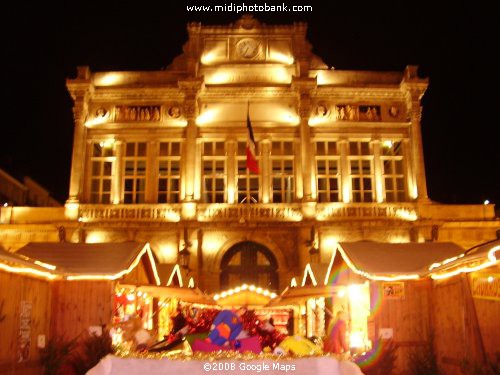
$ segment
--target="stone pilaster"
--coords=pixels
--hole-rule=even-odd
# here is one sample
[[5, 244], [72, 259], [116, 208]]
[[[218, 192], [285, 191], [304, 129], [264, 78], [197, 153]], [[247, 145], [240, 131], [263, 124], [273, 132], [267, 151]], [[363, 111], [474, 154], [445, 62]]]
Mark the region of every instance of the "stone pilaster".
[[196, 118], [199, 112], [198, 105], [198, 96], [203, 87], [203, 81], [200, 79], [189, 79], [187, 80], [179, 81], [179, 88], [183, 91], [185, 96], [183, 110], [187, 123], [186, 127], [185, 146], [183, 152], [183, 171], [185, 196], [182, 197], [183, 201], [188, 202], [194, 201], [195, 197], [195, 187], [196, 151], [196, 142], [198, 135], [198, 131], [196, 123]]
[[292, 83], [292, 87], [297, 93], [299, 98], [298, 107], [298, 111], [300, 119], [300, 156], [302, 169], [301, 170], [303, 185], [303, 202], [313, 201], [316, 197], [313, 194], [312, 184], [313, 184], [311, 171], [314, 167], [313, 162], [311, 142], [311, 134], [310, 127], [308, 123], [312, 108], [311, 91], [317, 87], [316, 79], [302, 78], [300, 79], [295, 79]]
[[423, 147], [421, 127], [421, 121], [422, 109], [421, 100], [428, 86], [428, 79], [420, 79], [417, 74], [417, 66], [407, 66], [405, 70], [403, 79], [400, 86], [405, 96], [408, 116], [411, 123], [410, 131], [411, 149], [412, 162], [414, 167], [414, 171], [417, 189], [417, 201], [429, 201], [427, 189], [423, 151]]
[[85, 124], [88, 113], [88, 106], [90, 98], [93, 92], [93, 86], [91, 80], [91, 75], [89, 66], [78, 67], [76, 79], [67, 79], [67, 88], [73, 100], [74, 134], [72, 160], [68, 203], [78, 203], [82, 198], [84, 182], [84, 176], [86, 153], [86, 142], [85, 144], [87, 130]]

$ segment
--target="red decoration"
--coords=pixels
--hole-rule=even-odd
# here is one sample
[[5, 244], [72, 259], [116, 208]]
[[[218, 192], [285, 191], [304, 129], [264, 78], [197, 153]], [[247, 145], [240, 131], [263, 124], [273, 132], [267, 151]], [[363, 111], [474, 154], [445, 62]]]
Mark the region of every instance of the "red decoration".
[[221, 310], [208, 308], [202, 309], [195, 307], [189, 306], [183, 313], [190, 328], [190, 333], [197, 333], [208, 332], [216, 316]]
[[[248, 310], [242, 317], [243, 329], [248, 332], [250, 337], [258, 336], [261, 348], [269, 347], [273, 350], [288, 336], [276, 330], [268, 331], [264, 326], [264, 321], [260, 320], [253, 310]], [[190, 328], [190, 333], [197, 333], [208, 332], [216, 316], [221, 310], [210, 308], [201, 309], [191, 306], [186, 306], [183, 310], [184, 315]]]
[[254, 311], [249, 310], [244, 314], [242, 318], [243, 324], [243, 329], [247, 331], [250, 336], [258, 336], [262, 348], [269, 347], [273, 350], [278, 345], [288, 336], [276, 330], [269, 331], [264, 328], [264, 322], [260, 320], [257, 316]]

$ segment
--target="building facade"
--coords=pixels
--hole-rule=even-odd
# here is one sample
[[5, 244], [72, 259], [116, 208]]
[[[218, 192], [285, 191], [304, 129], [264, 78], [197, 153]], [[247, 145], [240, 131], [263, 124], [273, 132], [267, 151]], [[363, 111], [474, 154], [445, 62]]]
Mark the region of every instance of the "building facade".
[[[281, 290], [311, 262], [328, 262], [336, 243], [343, 241], [415, 242], [452, 241], [466, 248], [495, 238], [498, 228], [493, 205], [441, 205], [428, 199], [421, 132], [422, 98], [429, 82], [417, 75], [417, 67], [409, 66], [402, 72], [340, 71], [328, 67], [313, 51], [306, 37], [307, 25], [300, 23], [284, 26], [266, 25], [247, 15], [231, 25], [217, 26], [194, 23], [188, 25], [189, 38], [181, 54], [165, 70], [142, 72], [93, 72], [87, 67], [79, 67], [77, 77], [68, 80], [67, 87], [74, 100], [74, 141], [69, 197], [65, 208], [54, 210], [33, 209], [2, 211], [0, 243], [12, 252], [28, 242], [46, 241], [97, 242], [148, 241], [160, 263], [174, 264], [184, 256], [186, 271], [201, 289], [213, 293], [245, 282], [276, 291]], [[246, 169], [247, 121], [253, 129], [260, 172], [256, 174]]]
[[50, 192], [28, 176], [25, 176], [21, 182], [0, 168], [0, 204], [6, 207], [10, 205], [21, 206], [47, 206], [56, 207], [62, 205], [53, 198], [50, 196]]

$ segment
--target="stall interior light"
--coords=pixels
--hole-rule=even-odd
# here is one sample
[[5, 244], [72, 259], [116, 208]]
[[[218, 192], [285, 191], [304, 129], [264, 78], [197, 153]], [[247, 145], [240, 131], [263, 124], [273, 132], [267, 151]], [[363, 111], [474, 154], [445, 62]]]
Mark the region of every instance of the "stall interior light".
[[261, 288], [262, 287], [257, 287], [254, 285], [243, 284], [243, 285], [230, 289], [214, 295], [213, 298], [216, 301], [220, 300], [219, 299], [234, 295], [248, 290], [248, 291], [270, 297], [272, 299], [276, 298], [277, 294], [269, 291], [269, 290]]

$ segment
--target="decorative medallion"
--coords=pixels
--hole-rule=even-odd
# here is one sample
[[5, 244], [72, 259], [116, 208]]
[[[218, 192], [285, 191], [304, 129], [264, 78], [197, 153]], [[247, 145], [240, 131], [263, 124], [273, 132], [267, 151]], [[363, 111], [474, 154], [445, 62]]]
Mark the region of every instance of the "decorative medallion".
[[181, 114], [181, 110], [179, 106], [175, 105], [168, 107], [167, 113], [170, 118], [175, 118], [175, 119], [179, 118]]
[[388, 111], [389, 115], [394, 118], [397, 118], [399, 114], [399, 108], [395, 106], [391, 106]]
[[324, 103], [319, 103], [316, 108], [316, 115], [319, 117], [327, 117], [329, 113], [329, 110], [326, 104]]
[[239, 55], [240, 56], [246, 59], [250, 59], [255, 57], [258, 55], [259, 51], [260, 44], [257, 40], [250, 38], [244, 38], [237, 42], [236, 47], [236, 49]]
[[95, 117], [98, 118], [104, 118], [106, 117], [108, 113], [106, 109], [101, 107], [95, 111]]

